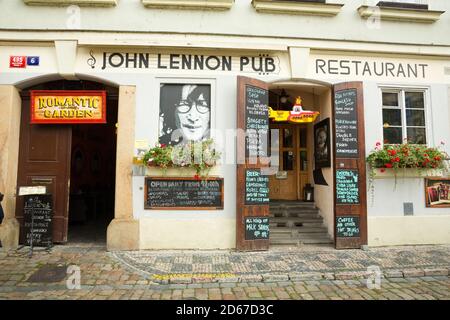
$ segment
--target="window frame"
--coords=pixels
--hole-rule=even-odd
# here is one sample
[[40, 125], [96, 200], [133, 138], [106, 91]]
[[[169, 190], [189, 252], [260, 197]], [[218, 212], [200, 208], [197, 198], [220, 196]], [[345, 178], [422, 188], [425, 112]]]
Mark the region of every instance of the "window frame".
[[[426, 143], [421, 145], [430, 146], [430, 142], [434, 140], [432, 138], [431, 125], [431, 100], [429, 96], [431, 88], [423, 86], [380, 86], [380, 97], [382, 130], [383, 144], [390, 145], [397, 144], [395, 143], [384, 143], [385, 139], [384, 136], [384, 128], [383, 109], [400, 110], [401, 112], [402, 144], [408, 137], [407, 132], [408, 128], [425, 128], [425, 135]], [[406, 108], [406, 92], [419, 92], [423, 94], [424, 103], [423, 108]], [[424, 114], [424, 126], [408, 126], [406, 114], [407, 109], [410, 110], [423, 110]], [[398, 96], [398, 106], [384, 106], [383, 101], [383, 93], [396, 93]], [[395, 125], [394, 127], [399, 127], [401, 126]]]

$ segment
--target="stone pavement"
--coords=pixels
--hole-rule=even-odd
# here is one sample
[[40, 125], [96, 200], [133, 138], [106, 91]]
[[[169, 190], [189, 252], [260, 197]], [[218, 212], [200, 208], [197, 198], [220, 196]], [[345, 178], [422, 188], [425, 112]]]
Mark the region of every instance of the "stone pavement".
[[[32, 258], [28, 258], [25, 252], [0, 252], [0, 299], [202, 299], [226, 300], [231, 299], [330, 299], [334, 300], [351, 299], [439, 299], [450, 300], [450, 246], [431, 246], [397, 247], [363, 250], [335, 250], [331, 248], [309, 247], [286, 249], [272, 249], [267, 252], [257, 252], [247, 253], [231, 251], [148, 251], [107, 253], [103, 246], [80, 244], [76, 245], [56, 246], [51, 253], [37, 252]], [[68, 289], [67, 282], [72, 283], [73, 270], [66, 268], [73, 265], [80, 268], [81, 288]], [[382, 275], [380, 287], [367, 286], [367, 279], [377, 273], [377, 266]], [[367, 273], [367, 267], [372, 267], [375, 273]]]

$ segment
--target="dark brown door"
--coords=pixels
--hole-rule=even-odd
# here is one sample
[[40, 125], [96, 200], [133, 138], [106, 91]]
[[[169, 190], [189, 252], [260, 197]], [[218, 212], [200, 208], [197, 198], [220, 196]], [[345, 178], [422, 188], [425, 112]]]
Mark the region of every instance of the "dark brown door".
[[[22, 110], [20, 136], [19, 163], [17, 187], [23, 186], [44, 185], [47, 187], [47, 192], [53, 194], [53, 206], [54, 210], [53, 223], [53, 242], [63, 243], [67, 241], [68, 217], [68, 206], [71, 152], [71, 126], [67, 125], [30, 125], [30, 102], [29, 97], [25, 96], [22, 99]], [[17, 197], [16, 217], [23, 226], [23, 197]], [[21, 238], [23, 241], [23, 234]]]

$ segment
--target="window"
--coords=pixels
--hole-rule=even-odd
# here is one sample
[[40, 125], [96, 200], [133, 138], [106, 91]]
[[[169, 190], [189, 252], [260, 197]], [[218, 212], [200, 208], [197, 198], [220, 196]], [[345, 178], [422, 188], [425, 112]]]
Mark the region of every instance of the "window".
[[425, 91], [409, 89], [400, 90], [382, 89], [383, 136], [384, 142], [388, 144], [401, 144], [406, 138], [409, 143], [418, 144], [427, 144], [426, 125], [426, 106]]
[[386, 1], [379, 1], [377, 5], [377, 6], [384, 7], [404, 8], [409, 9], [419, 9], [428, 10], [428, 7], [427, 0], [388, 0]]

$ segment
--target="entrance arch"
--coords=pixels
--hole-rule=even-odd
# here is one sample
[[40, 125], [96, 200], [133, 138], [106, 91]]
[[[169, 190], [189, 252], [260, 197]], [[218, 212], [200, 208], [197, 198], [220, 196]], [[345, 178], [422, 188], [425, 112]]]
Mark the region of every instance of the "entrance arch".
[[[25, 88], [21, 93], [22, 105], [20, 132], [19, 164], [17, 182], [17, 186], [45, 185], [53, 197], [53, 243], [96, 241], [106, 241], [106, 227], [114, 217], [116, 140], [117, 107], [118, 89], [97, 82], [85, 81], [56, 80], [42, 83]], [[65, 93], [82, 90], [86, 92], [102, 90], [106, 92], [106, 124], [30, 124], [30, 92], [34, 90], [47, 90], [50, 95], [52, 91], [64, 90]], [[18, 196], [16, 204], [16, 218], [23, 226], [23, 200]], [[25, 240], [22, 233], [21, 242]]]

